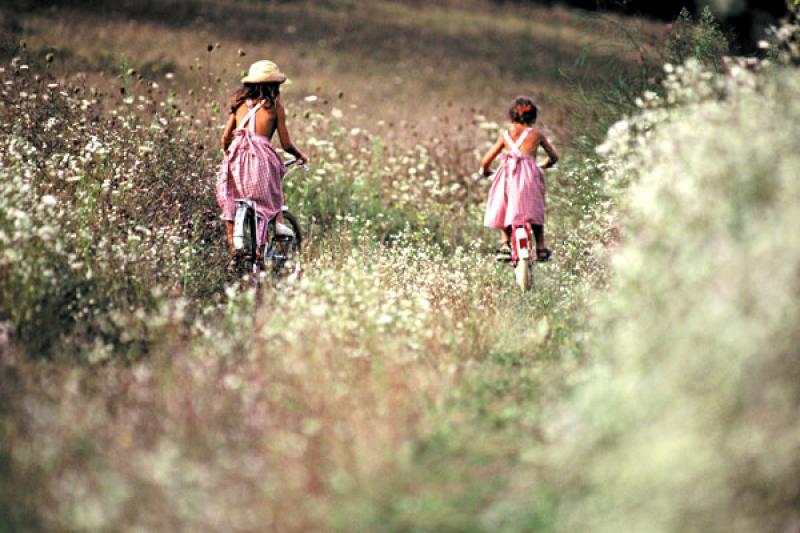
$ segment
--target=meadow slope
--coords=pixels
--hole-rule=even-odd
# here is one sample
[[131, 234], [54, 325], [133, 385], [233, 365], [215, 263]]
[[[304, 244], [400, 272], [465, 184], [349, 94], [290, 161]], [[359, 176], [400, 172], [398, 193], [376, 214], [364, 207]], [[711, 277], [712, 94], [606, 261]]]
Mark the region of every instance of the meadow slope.
[[[412, 142], [410, 137], [432, 129], [440, 136], [451, 124], [466, 127], [478, 112], [496, 121], [505, 120], [505, 103], [518, 94], [532, 94], [542, 103], [545, 126], [562, 139], [571, 136], [579, 125], [570, 116], [576, 105], [573, 88], [577, 79], [591, 89], [620, 74], [640, 60], [641, 53], [652, 60], [665, 34], [663, 26], [640, 19], [586, 13], [555, 7], [515, 7], [470, 0], [453, 1], [438, 5], [410, 2], [371, 1], [289, 2], [228, 2], [163, 0], [118, 2], [84, 1], [46, 7], [31, 1], [29, 9], [7, 10], [8, 28], [17, 28], [16, 39], [24, 39], [37, 56], [52, 50], [55, 55], [51, 69], [70, 77], [82, 72], [92, 85], [118, 85], [114, 77], [131, 66], [141, 75], [182, 93], [205, 86], [214, 100], [223, 103], [250, 62], [263, 57], [273, 58], [291, 77], [286, 89], [288, 103], [311, 94], [344, 105], [358, 107], [346, 120], [346, 125], [369, 127], [392, 141]], [[206, 51], [208, 43], [222, 45], [210, 55]], [[163, 76], [168, 71], [176, 76], [167, 83]]]

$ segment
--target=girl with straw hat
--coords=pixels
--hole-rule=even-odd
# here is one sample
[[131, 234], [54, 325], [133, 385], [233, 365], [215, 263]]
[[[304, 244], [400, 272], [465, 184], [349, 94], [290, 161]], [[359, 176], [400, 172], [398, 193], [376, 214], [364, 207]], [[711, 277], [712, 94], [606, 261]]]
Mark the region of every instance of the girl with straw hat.
[[[247, 198], [255, 200], [259, 214], [267, 222], [276, 217], [276, 232], [280, 235], [292, 236], [292, 230], [284, 222], [281, 210], [284, 200], [281, 182], [287, 170], [270, 141], [277, 130], [283, 149], [304, 164], [309, 158], [292, 143], [286, 124], [285, 111], [280, 99], [280, 85], [287, 79], [274, 62], [263, 60], [252, 64], [246, 76], [241, 80], [243, 85], [235, 94], [231, 102], [230, 115], [222, 139], [222, 145], [225, 155], [217, 178], [216, 195], [226, 226], [227, 239], [230, 251], [234, 256], [233, 234], [236, 199]], [[266, 236], [265, 225], [257, 230], [260, 244]]]

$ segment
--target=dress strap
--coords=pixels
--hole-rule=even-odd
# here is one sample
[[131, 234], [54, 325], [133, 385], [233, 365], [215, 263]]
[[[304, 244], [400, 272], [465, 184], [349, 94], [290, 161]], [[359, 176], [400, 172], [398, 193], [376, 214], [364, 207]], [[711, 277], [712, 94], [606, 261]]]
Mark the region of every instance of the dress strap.
[[520, 136], [517, 140], [516, 145], [517, 150], [519, 150], [531, 130], [531, 128], [527, 128]]
[[517, 147], [511, 138], [510, 133], [509, 135], [508, 131], [503, 131], [503, 137], [508, 147], [512, 152], [516, 152], [517, 151]]
[[[261, 108], [263, 104], [259, 103], [251, 108], [250, 110], [243, 120], [240, 126], [240, 129], [244, 129], [249, 123], [249, 128], [252, 133], [255, 133], [255, 120], [250, 119], [254, 119], [256, 112]], [[248, 105], [250, 105], [250, 101], [248, 99]]]
[[527, 128], [519, 137], [516, 142], [513, 141], [508, 131], [507, 130], [503, 132], [504, 139], [513, 153], [519, 153], [522, 144], [531, 130], [531, 128]]

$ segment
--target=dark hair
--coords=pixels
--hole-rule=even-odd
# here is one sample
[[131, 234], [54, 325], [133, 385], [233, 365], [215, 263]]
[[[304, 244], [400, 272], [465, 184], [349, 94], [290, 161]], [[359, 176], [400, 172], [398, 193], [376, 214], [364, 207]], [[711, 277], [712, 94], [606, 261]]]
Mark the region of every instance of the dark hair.
[[231, 113], [236, 113], [237, 109], [248, 99], [257, 100], [263, 100], [266, 102], [265, 107], [269, 109], [274, 106], [280, 94], [280, 83], [276, 82], [266, 82], [264, 83], [245, 83], [234, 95], [231, 102]]
[[536, 123], [538, 111], [537, 107], [531, 98], [522, 96], [516, 98], [512, 103], [509, 112], [510, 119], [514, 122], [530, 126]]

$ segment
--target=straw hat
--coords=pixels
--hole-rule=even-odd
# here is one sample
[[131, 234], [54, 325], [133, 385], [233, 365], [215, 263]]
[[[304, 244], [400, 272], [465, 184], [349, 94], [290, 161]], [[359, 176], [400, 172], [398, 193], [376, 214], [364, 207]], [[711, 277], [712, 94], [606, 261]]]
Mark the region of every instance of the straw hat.
[[286, 81], [286, 77], [274, 62], [267, 60], [261, 60], [252, 64], [249, 69], [248, 74], [240, 81], [243, 83], [260, 83], [275, 82], [282, 83]]

